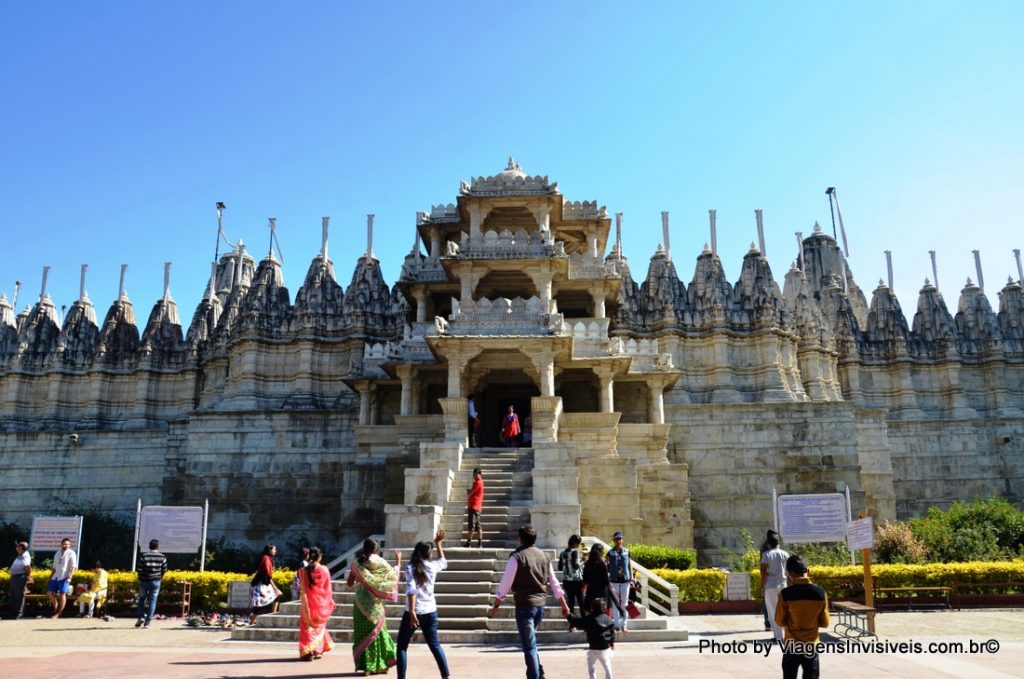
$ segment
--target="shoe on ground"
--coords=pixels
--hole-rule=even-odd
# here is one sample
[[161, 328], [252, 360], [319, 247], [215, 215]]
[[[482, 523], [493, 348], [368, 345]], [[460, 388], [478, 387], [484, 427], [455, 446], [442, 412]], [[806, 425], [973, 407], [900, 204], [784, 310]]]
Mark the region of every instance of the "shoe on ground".
[[143, 629], [150, 629], [151, 626], [150, 623], [146, 623], [143, 625]]
[[141, 618], [136, 621], [135, 625], [135, 628], [139, 628], [143, 626], [145, 620]]

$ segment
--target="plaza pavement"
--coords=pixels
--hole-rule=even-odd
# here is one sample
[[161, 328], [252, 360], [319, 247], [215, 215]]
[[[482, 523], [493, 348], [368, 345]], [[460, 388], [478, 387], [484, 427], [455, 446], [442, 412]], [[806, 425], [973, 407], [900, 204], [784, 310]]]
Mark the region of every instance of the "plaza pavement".
[[[67, 618], [0, 621], [0, 666], [5, 676], [20, 679], [69, 677], [73, 679], [271, 677], [321, 678], [354, 676], [348, 645], [341, 645], [315, 663], [299, 663], [295, 644], [229, 641], [229, 631], [219, 628], [188, 628], [181, 619], [156, 621], [150, 630], [133, 629], [133, 619], [123, 618], [109, 622]], [[995, 679], [1024, 676], [1024, 609], [916, 612], [887, 612], [877, 618], [880, 641], [913, 643], [998, 641], [999, 650], [982, 653], [892, 653], [826, 654], [820, 659], [823, 678], [905, 677]], [[767, 656], [753, 651], [753, 641], [763, 642], [770, 638], [755, 615], [683, 616], [671, 621], [690, 631], [690, 641], [674, 643], [618, 643], [614, 663], [615, 679], [662, 679], [698, 676], [702, 679], [781, 677], [779, 649], [775, 648]], [[445, 646], [454, 679], [474, 677], [519, 678], [525, 676], [521, 652], [514, 646], [450, 646]], [[541, 647], [541, 656], [548, 679], [586, 678], [585, 645], [581, 644]], [[410, 650], [409, 679], [438, 677], [432, 657], [418, 636]], [[747, 653], [701, 650], [702, 639], [705, 645], [713, 641], [738, 651], [740, 642], [747, 642]]]

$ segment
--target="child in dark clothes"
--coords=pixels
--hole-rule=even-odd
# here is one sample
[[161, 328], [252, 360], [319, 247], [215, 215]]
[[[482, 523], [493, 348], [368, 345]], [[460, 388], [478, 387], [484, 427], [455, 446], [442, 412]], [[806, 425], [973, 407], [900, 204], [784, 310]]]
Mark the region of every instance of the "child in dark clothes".
[[615, 633], [613, 619], [607, 615], [607, 603], [605, 599], [598, 597], [591, 602], [589, 613], [582, 617], [571, 615], [566, 616], [571, 628], [583, 630], [586, 634], [589, 646], [587, 657], [589, 679], [597, 679], [597, 666], [599, 662], [603, 667], [605, 672], [605, 679], [613, 679], [611, 663], [613, 653]]

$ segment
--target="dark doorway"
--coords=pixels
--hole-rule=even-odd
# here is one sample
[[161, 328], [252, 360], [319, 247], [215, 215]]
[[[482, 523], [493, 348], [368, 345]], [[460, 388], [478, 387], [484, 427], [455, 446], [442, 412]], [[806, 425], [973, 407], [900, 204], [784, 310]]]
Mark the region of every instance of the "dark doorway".
[[519, 418], [521, 428], [526, 431], [531, 412], [531, 398], [541, 394], [534, 384], [510, 384], [492, 383], [480, 385], [480, 389], [475, 392], [477, 407], [481, 422], [478, 432], [480, 445], [492, 447], [502, 445], [499, 436], [501, 430], [503, 417], [507, 411], [508, 406], [512, 405]]

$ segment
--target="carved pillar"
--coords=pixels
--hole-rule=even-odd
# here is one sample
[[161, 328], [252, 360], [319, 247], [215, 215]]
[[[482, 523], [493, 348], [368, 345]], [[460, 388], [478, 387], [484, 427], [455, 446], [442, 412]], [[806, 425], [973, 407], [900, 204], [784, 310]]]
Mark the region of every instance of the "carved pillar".
[[614, 402], [613, 391], [614, 385], [613, 376], [614, 372], [611, 367], [603, 366], [597, 366], [593, 370], [599, 380], [600, 413], [609, 413], [614, 412]]
[[602, 284], [591, 289], [591, 293], [594, 309], [593, 316], [596, 318], [606, 318], [605, 288]]
[[430, 258], [435, 261], [440, 258], [442, 245], [440, 228], [435, 226], [431, 226], [428, 231], [430, 239]]
[[453, 267], [453, 272], [458, 276], [460, 283], [460, 302], [472, 301], [475, 289], [481, 277], [486, 273], [486, 269], [481, 269], [472, 262], [460, 262]]
[[539, 352], [531, 355], [530, 359], [539, 374], [539, 387], [542, 397], [551, 397], [555, 396], [554, 381], [555, 377], [554, 356], [553, 352]]
[[398, 376], [401, 382], [401, 388], [400, 415], [409, 415], [414, 414], [413, 407], [413, 380], [414, 368], [409, 365], [398, 365], [395, 369]]
[[482, 224], [491, 210], [490, 206], [482, 205], [475, 205], [468, 208], [470, 216], [470, 241], [481, 239], [481, 230]]
[[595, 258], [599, 257], [598, 246], [598, 238], [596, 233], [592, 233], [588, 235], [588, 252], [591, 258]]
[[419, 324], [427, 321], [427, 302], [426, 287], [423, 285], [414, 285], [411, 289], [416, 305], [416, 320]]
[[649, 398], [649, 418], [651, 424], [664, 424], [664, 400], [663, 396], [664, 388], [664, 384], [662, 380], [656, 378], [648, 380]]
[[366, 380], [356, 381], [356, 387], [359, 391], [360, 401], [359, 424], [368, 426], [371, 422], [371, 383]]

